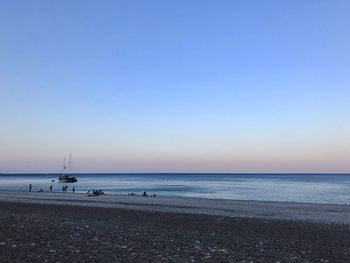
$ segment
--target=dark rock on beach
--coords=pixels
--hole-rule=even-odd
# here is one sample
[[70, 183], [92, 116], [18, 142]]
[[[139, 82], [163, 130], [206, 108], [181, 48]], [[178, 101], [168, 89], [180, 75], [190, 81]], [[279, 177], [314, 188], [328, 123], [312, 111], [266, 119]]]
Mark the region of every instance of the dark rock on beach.
[[239, 218], [232, 218], [217, 216], [137, 211], [118, 209], [55, 205], [12, 203], [0, 202], [0, 262], [350, 262], [350, 226], [346, 224], [331, 224], [304, 222]]

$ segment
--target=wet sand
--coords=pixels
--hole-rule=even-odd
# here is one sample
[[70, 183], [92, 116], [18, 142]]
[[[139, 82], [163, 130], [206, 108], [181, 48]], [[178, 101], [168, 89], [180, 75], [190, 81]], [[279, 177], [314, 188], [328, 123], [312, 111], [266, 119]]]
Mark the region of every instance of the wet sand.
[[0, 201], [15, 202], [21, 202], [35, 204], [55, 204], [79, 206], [114, 208], [119, 208], [152, 212], [170, 212], [211, 215], [230, 217], [234, 218], [238, 217], [268, 219], [275, 219], [299, 221], [306, 221], [324, 223], [339, 223], [350, 224], [350, 206], [346, 205], [320, 204], [293, 203], [283, 202], [250, 201], [194, 198], [174, 197], [155, 197], [157, 198], [137, 196], [119, 195], [85, 196], [85, 194], [54, 192], [32, 192], [6, 191], [1, 190], [0, 193]]
[[235, 218], [216, 215], [203, 215], [184, 213], [142, 211], [126, 209], [49, 204], [43, 204], [8, 202], [0, 201], [0, 262], [349, 262], [350, 256], [350, 224], [321, 223], [300, 221], [248, 218]]

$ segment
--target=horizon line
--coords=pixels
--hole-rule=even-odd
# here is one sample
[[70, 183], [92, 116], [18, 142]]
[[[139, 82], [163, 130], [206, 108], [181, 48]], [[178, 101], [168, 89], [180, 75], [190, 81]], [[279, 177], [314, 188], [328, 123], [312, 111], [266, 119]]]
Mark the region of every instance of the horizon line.
[[[223, 174], [232, 175], [236, 174], [243, 175], [250, 175], [271, 174], [300, 175], [306, 174], [323, 175], [328, 175], [332, 174], [339, 175], [350, 175], [350, 172], [77, 172], [75, 173], [70, 173], [75, 175], [82, 174], [90, 175], [97, 174], [111, 175], [124, 174], [129, 175], [140, 174], [149, 175], [154, 174], [158, 175], [163, 174], [204, 174], [211, 175], [216, 174], [220, 174], [225, 175]], [[43, 174], [44, 175], [51, 175], [63, 174], [59, 172], [47, 172], [49, 173], [41, 172], [27, 172], [29, 173], [23, 172], [0, 172], [0, 175], [12, 174], [25, 175]]]

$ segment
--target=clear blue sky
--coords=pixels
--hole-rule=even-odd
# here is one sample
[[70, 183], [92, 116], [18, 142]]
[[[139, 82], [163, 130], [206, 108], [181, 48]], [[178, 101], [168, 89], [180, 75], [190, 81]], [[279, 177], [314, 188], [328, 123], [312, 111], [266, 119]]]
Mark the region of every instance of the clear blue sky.
[[0, 172], [59, 172], [63, 157], [73, 152], [73, 171], [79, 172], [350, 172], [350, 1], [303, 1], [146, 1], [24, 1], [1, 0], [0, 6]]

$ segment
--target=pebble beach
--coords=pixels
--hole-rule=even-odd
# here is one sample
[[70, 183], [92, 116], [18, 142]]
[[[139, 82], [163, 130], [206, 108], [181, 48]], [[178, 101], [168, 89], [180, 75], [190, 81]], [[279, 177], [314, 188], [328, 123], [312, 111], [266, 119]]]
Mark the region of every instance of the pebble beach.
[[350, 262], [350, 214], [348, 206], [268, 202], [228, 200], [211, 200], [191, 198], [145, 198], [138, 196], [117, 196], [111, 195], [88, 197], [82, 194], [46, 193], [28, 193], [12, 191], [0, 191], [0, 262], [182, 262]]

